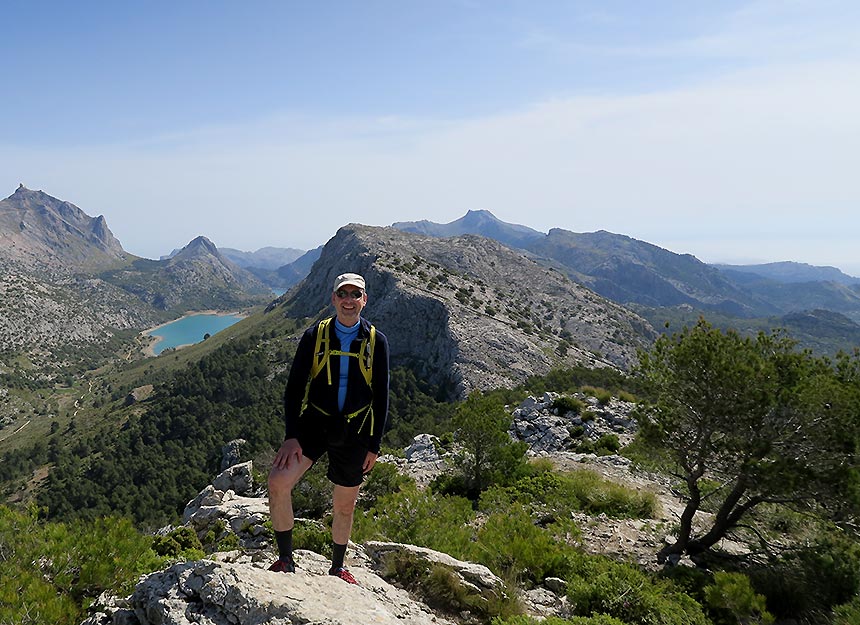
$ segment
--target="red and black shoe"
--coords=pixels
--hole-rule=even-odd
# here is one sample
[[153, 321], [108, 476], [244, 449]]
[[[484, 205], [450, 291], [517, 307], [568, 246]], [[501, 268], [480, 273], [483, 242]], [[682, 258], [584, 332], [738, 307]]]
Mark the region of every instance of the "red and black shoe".
[[276, 572], [291, 573], [295, 572], [295, 566], [292, 560], [285, 561], [278, 558], [267, 570]]
[[330, 569], [329, 574], [330, 575], [338, 577], [344, 581], [348, 583], [357, 585], [358, 583], [352, 574], [344, 567], [339, 567]]

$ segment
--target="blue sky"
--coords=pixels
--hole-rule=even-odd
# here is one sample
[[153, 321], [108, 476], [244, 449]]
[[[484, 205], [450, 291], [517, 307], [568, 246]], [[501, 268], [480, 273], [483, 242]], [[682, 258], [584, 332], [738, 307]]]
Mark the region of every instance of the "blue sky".
[[700, 2], [441, 0], [226, 2], [12, 2], [3, 4], [4, 35], [0, 40], [0, 197], [13, 193], [19, 182], [76, 204], [92, 216], [102, 214], [127, 251], [155, 258], [203, 234], [220, 246], [252, 250], [268, 245], [309, 249], [323, 243], [347, 222], [383, 225], [419, 218], [448, 223], [471, 209], [487, 209], [501, 219], [545, 231], [555, 227], [583, 233], [605, 228], [710, 262], [766, 262], [788, 260], [834, 266], [860, 276], [860, 184], [857, 180], [860, 146], [860, 3], [847, 0]]

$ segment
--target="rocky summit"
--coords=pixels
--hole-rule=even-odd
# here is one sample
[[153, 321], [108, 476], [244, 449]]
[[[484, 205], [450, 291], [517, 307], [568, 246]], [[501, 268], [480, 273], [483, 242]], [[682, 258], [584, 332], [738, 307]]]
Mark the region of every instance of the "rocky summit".
[[352, 224], [342, 228], [326, 245], [306, 280], [269, 307], [268, 314], [315, 318], [327, 313], [333, 279], [344, 271], [355, 271], [367, 277], [369, 298], [365, 316], [390, 337], [392, 365], [408, 365], [424, 380], [449, 388], [459, 397], [473, 389], [514, 386], [531, 375], [542, 374], [555, 367], [575, 365], [629, 369], [636, 361], [636, 348], [648, 344], [656, 335], [650, 325], [639, 316], [494, 240], [472, 235], [444, 239], [386, 228]]

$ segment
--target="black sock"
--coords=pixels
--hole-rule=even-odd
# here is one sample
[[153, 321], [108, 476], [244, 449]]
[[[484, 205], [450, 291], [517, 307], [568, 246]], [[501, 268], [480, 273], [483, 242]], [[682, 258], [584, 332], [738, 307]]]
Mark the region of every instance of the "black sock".
[[279, 555], [279, 559], [285, 562], [289, 562], [292, 561], [292, 529], [284, 531], [275, 531], [275, 537], [278, 548]]
[[346, 544], [341, 545], [333, 542], [333, 548], [332, 565], [331, 570], [335, 570], [343, 567], [345, 554], [347, 548]]

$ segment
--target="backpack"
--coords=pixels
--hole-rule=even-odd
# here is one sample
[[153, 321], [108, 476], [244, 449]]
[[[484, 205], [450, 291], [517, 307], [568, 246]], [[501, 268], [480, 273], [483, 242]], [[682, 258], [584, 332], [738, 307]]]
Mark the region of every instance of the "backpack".
[[[332, 384], [330, 356], [346, 356], [358, 358], [360, 371], [367, 385], [371, 389], [373, 358], [376, 339], [376, 327], [371, 323], [369, 337], [362, 340], [358, 352], [347, 352], [330, 348], [331, 341], [330, 337], [332, 321], [333, 318], [329, 317], [320, 321], [317, 328], [316, 339], [311, 368], [305, 391], [305, 395], [302, 406], [302, 413], [309, 404], [309, 395], [311, 383], [321, 372], [325, 367], [328, 385]], [[365, 416], [359, 431], [363, 428], [368, 416], [371, 418], [370, 434], [373, 434], [374, 424], [372, 402], [367, 406], [344, 416], [347, 422], [364, 412]], [[331, 416], [315, 405], [314, 408], [326, 416]]]

